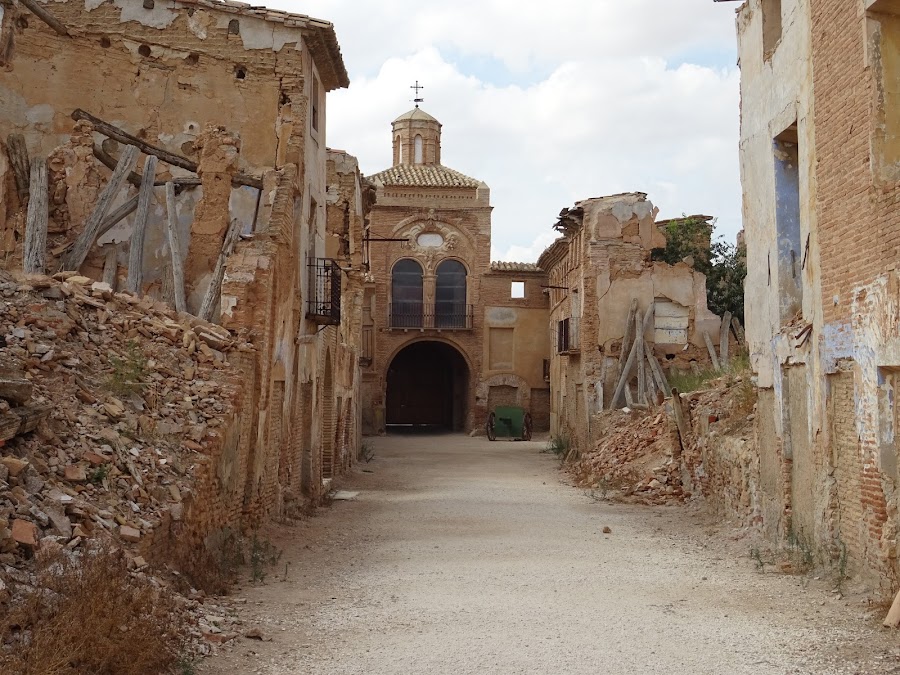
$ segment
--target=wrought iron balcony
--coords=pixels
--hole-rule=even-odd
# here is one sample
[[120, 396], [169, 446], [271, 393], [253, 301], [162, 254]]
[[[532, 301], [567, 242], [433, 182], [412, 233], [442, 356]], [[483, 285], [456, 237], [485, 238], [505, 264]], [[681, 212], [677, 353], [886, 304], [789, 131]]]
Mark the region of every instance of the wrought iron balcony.
[[474, 306], [456, 303], [439, 303], [433, 305], [426, 305], [422, 303], [394, 303], [389, 306], [389, 327], [394, 328], [432, 330], [472, 330], [474, 322]]
[[341, 268], [336, 260], [322, 258], [310, 259], [309, 266], [310, 282], [306, 316], [310, 320], [320, 325], [339, 325], [341, 321]]

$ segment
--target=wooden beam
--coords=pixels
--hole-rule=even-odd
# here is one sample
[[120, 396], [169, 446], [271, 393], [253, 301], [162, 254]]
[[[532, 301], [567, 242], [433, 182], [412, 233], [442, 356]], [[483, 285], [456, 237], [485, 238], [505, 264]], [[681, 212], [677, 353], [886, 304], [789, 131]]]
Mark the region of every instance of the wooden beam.
[[80, 268], [97, 238], [99, 230], [114, 198], [121, 188], [127, 176], [137, 160], [139, 153], [138, 147], [128, 146], [123, 153], [112, 176], [100, 195], [94, 210], [88, 218], [82, 232], [77, 239], [72, 249], [63, 261], [63, 269], [76, 271]]
[[31, 175], [25, 232], [25, 239], [23, 261], [23, 271], [27, 274], [43, 274], [46, 270], [46, 262], [47, 235], [49, 212], [48, 172], [46, 162], [43, 158], [35, 158], [31, 163]]
[[67, 37], [71, 37], [66, 26], [40, 4], [35, 0], [18, 0], [22, 4], [36, 16], [43, 21], [61, 36]]
[[150, 208], [153, 201], [153, 186], [158, 160], [155, 156], [149, 155], [146, 159], [141, 187], [139, 192], [137, 213], [129, 244], [129, 264], [126, 285], [126, 291], [138, 296], [142, 295], [143, 281], [143, 262], [144, 244]]
[[[635, 318], [635, 327], [636, 333], [635, 338], [637, 354], [637, 401], [640, 403], [647, 403], [647, 396], [645, 380], [645, 370], [644, 366], [645, 360], [643, 357], [644, 349], [644, 335], [643, 331], [644, 323], [641, 319], [640, 313], [636, 313]], [[653, 308], [648, 308], [645, 316], [649, 316]]]
[[647, 360], [651, 367], [650, 369], [656, 384], [661, 390], [665, 398], [669, 397], [671, 393], [665, 374], [655, 356], [651, 346], [645, 342], [645, 352]]
[[7, 135], [7, 151], [15, 179], [18, 194], [20, 201], [24, 203], [27, 199], [29, 194], [30, 172], [30, 161], [24, 135], [17, 133]]
[[205, 296], [198, 317], [212, 323], [215, 307], [220, 306], [221, 291], [227, 259], [233, 251], [240, 234], [241, 226], [238, 219], [234, 219], [228, 229], [222, 249], [219, 254], [207, 292]]
[[[197, 163], [185, 157], [148, 143], [127, 132], [92, 115], [81, 109], [76, 109], [71, 116], [74, 120], [86, 120], [92, 123], [95, 130], [112, 139], [129, 146], [136, 146], [145, 154], [154, 155], [160, 160], [170, 165], [179, 167], [195, 173], [199, 170]], [[232, 177], [232, 184], [249, 186], [262, 190], [262, 179], [239, 173]]]
[[177, 229], [177, 216], [175, 196], [175, 185], [169, 181], [165, 186], [167, 213], [167, 233], [171, 259], [175, 306], [178, 312], [187, 312], [185, 289], [183, 261]]
[[690, 442], [691, 435], [690, 434], [688, 418], [684, 410], [681, 396], [677, 389], [672, 388], [672, 406], [682, 451], [686, 450]]
[[715, 370], [720, 370], [720, 366], [718, 358], [710, 337], [708, 332], [704, 331], [703, 336], [712, 364]]
[[626, 355], [629, 351], [631, 346], [632, 334], [634, 327], [634, 318], [637, 311], [638, 302], [635, 297], [631, 303], [628, 315], [626, 320], [617, 368], [617, 380], [621, 375], [627, 358]]
[[118, 269], [117, 256], [117, 246], [114, 244], [108, 244], [103, 248], [106, 250], [103, 274], [103, 282], [107, 283], [114, 292], [116, 289], [117, 273]]
[[[108, 153], [103, 150], [100, 146], [93, 145], [93, 156], [110, 169], [114, 170], [117, 163], [116, 159]], [[176, 184], [178, 193], [187, 188], [198, 187], [202, 185], [202, 180], [198, 177], [177, 177], [170, 180]], [[140, 188], [142, 181], [142, 176], [136, 172], [132, 171], [129, 174], [127, 179], [129, 183], [138, 188]], [[159, 187], [164, 186], [167, 181], [154, 181], [154, 186]]]
[[632, 344], [631, 350], [620, 375], [610, 403], [610, 409], [616, 409], [623, 394], [632, 368], [635, 362], [638, 343], [636, 339]]
[[736, 317], [732, 317], [732, 327], [734, 331], [736, 337], [742, 348], [745, 346], [745, 333], [743, 328], [738, 318]]
[[720, 331], [720, 361], [723, 368], [726, 367], [729, 362], [729, 332], [732, 316], [731, 311], [726, 311], [722, 319]]

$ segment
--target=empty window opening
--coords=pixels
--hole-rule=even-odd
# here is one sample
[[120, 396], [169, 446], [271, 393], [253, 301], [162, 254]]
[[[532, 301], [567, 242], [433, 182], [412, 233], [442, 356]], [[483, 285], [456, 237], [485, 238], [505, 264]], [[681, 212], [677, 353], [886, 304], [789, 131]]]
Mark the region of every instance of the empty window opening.
[[184, 62], [188, 65], [194, 65], [198, 64], [199, 60], [199, 54], [193, 53], [184, 58]]
[[105, 49], [105, 48], [109, 48], [111, 46], [111, 42], [109, 38], [105, 37], [104, 37], [100, 39], [100, 46]]
[[235, 75], [236, 79], [242, 80], [246, 78], [247, 72], [246, 68], [243, 66], [237, 66], [235, 70]]
[[414, 141], [414, 162], [417, 164], [422, 164], [424, 160], [423, 159], [423, 140], [421, 135], [416, 135]]
[[155, 5], [155, 1], [153, 0], [143, 0], [143, 7], [146, 9], [150, 10], [154, 9]]
[[763, 51], [766, 58], [772, 54], [782, 37], [782, 0], [762, 0], [763, 38]]
[[319, 127], [319, 81], [314, 77], [312, 82], [311, 101], [311, 126], [314, 131], [318, 131]]
[[228, 28], [228, 34], [238, 35], [240, 32], [240, 27], [238, 19], [233, 19], [229, 21]]
[[147, 44], [143, 44], [139, 46], [138, 51], [139, 54], [144, 57], [149, 57], [151, 54], [151, 49]]
[[511, 298], [516, 299], [520, 299], [525, 298], [525, 282], [517, 281], [512, 281], [511, 284]]
[[780, 320], [785, 322], [793, 318], [802, 308], [802, 278], [799, 260], [801, 248], [800, 197], [799, 142], [796, 123], [777, 136], [773, 143], [775, 182], [775, 209], [777, 258], [777, 271]]

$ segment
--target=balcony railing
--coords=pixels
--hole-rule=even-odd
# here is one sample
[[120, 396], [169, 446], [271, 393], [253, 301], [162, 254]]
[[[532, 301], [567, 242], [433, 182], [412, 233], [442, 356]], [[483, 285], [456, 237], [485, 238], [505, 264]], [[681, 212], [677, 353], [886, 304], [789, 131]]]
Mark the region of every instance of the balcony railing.
[[309, 263], [310, 282], [309, 287], [309, 297], [307, 303], [307, 318], [321, 325], [339, 325], [341, 321], [341, 268], [336, 260], [322, 258], [312, 258]]
[[389, 306], [389, 324], [391, 328], [442, 330], [469, 330], [473, 329], [474, 306], [455, 303], [436, 303], [432, 306], [421, 303], [394, 303]]

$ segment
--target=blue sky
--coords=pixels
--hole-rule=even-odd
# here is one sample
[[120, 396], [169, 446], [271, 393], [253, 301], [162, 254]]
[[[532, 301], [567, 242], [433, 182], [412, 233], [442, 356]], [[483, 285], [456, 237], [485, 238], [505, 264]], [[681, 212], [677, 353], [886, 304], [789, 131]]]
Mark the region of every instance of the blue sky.
[[328, 95], [327, 142], [357, 156], [365, 173], [375, 173], [391, 164], [390, 120], [412, 107], [410, 86], [416, 79], [425, 84], [423, 108], [443, 122], [442, 160], [446, 165], [485, 181], [492, 188], [494, 259], [534, 260], [556, 234], [551, 228], [559, 211], [580, 199], [626, 191], [646, 191], [663, 218], [700, 212], [718, 217], [718, 232], [731, 242], [740, 228], [740, 192], [738, 162], [739, 100], [733, 4], [700, 0], [561, 0], [553, 5], [519, 0], [457, 0], [452, 3], [427, 0], [270, 0], [269, 5], [333, 21], [351, 79], [351, 88]]

